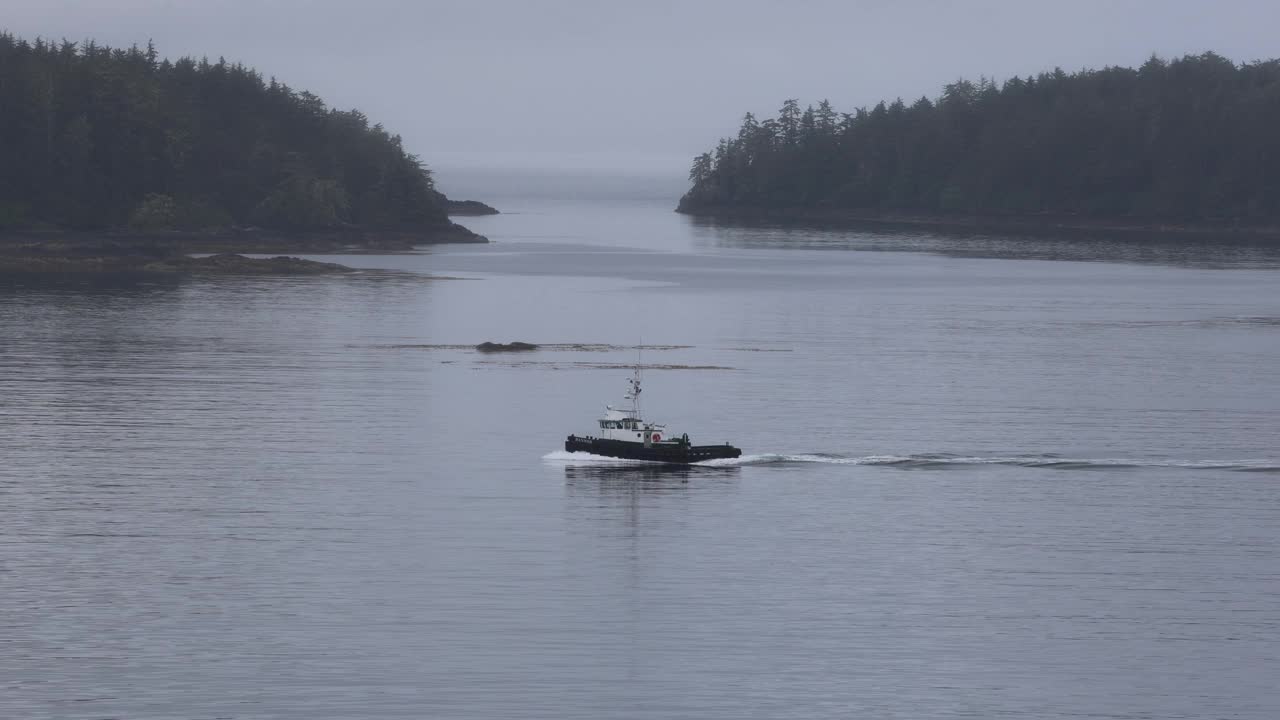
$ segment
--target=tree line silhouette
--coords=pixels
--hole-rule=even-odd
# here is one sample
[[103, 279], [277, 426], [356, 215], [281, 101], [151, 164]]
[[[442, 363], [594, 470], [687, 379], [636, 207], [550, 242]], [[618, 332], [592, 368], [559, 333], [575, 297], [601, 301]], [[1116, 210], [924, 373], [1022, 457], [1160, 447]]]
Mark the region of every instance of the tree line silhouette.
[[1089, 218], [1263, 224], [1280, 221], [1280, 59], [1238, 65], [1212, 52], [1168, 61], [1153, 56], [1138, 69], [1116, 67], [1067, 73], [1060, 69], [1026, 78], [1013, 77], [1001, 84], [986, 79], [949, 83], [936, 101], [923, 97], [908, 106], [900, 100], [838, 114], [827, 100], [802, 110], [796, 100], [786, 100], [776, 118], [759, 121], [748, 112], [736, 137], [722, 139], [713, 151], [697, 156], [690, 172], [691, 188], [681, 200], [679, 210], [690, 213], [774, 208], [997, 216], [1066, 215]]
[[142, 229], [193, 229], [245, 225], [290, 230], [342, 227], [406, 230], [447, 223], [443, 196], [434, 190], [431, 174], [418, 158], [404, 150], [400, 137], [369, 121], [360, 111], [329, 109], [317, 95], [293, 89], [240, 64], [191, 59], [160, 60], [154, 47], [114, 49], [93, 43], [27, 41], [0, 32], [0, 228], [66, 227], [84, 229], [129, 226]]

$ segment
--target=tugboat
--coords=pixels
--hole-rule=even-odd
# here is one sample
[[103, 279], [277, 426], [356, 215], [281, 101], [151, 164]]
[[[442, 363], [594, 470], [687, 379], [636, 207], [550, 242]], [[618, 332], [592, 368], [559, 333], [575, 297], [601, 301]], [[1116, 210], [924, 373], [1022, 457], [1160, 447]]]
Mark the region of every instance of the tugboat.
[[620, 409], [607, 404], [604, 416], [598, 420], [599, 436], [584, 436], [568, 435], [564, 449], [569, 452], [585, 452], [597, 455], [619, 458], [681, 464], [687, 464], [714, 459], [739, 457], [742, 451], [726, 442], [722, 445], [693, 445], [686, 433], [677, 437], [668, 432], [665, 425], [646, 422], [641, 417], [639, 397], [641, 392], [641, 368], [637, 365], [634, 376], [628, 380], [628, 390], [624, 397], [631, 402], [631, 407]]

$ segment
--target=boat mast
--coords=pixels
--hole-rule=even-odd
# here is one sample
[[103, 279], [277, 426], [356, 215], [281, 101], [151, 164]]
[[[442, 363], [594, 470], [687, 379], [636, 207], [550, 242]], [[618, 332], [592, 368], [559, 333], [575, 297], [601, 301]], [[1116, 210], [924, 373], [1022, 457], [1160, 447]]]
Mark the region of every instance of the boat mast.
[[637, 363], [634, 370], [634, 377], [628, 380], [629, 388], [625, 398], [631, 400], [633, 404], [632, 411], [632, 416], [638, 420], [642, 420], [639, 397], [641, 392], [641, 347], [637, 347]]

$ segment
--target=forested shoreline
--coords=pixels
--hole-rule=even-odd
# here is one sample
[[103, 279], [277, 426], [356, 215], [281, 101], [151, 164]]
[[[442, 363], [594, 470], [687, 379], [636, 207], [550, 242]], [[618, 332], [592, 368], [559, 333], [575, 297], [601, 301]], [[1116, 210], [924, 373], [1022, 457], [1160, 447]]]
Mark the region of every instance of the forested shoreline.
[[268, 243], [283, 247], [313, 233], [359, 243], [401, 243], [485, 240], [447, 219], [447, 199], [435, 189], [430, 170], [403, 147], [401, 139], [355, 110], [330, 109], [319, 97], [225, 60], [161, 59], [154, 47], [113, 49], [93, 43], [28, 41], [0, 32], [0, 236], [46, 239], [60, 233], [79, 235], [107, 232], [130, 238], [218, 237], [227, 242]]
[[1036, 224], [1120, 229], [1164, 227], [1257, 229], [1280, 227], [1280, 74], [1278, 59], [1237, 65], [1211, 52], [1168, 61], [1153, 57], [1137, 69], [1111, 67], [1068, 74], [1061, 70], [997, 83], [986, 79], [949, 83], [936, 101], [923, 97], [909, 105], [899, 100], [840, 114], [826, 101], [802, 110], [797, 100], [786, 100], [777, 117], [760, 121], [748, 113], [736, 137], [722, 139], [714, 150], [697, 156], [690, 172], [691, 187], [677, 209], [689, 214], [782, 217], [890, 219], [907, 223], [1026, 227]]

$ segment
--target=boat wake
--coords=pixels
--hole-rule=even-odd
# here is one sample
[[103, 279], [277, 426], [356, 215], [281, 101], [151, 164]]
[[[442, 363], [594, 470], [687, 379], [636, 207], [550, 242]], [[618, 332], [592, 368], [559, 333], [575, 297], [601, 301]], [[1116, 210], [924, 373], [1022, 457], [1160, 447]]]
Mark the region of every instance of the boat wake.
[[[987, 465], [1023, 467], [1056, 470], [1115, 470], [1148, 468], [1219, 470], [1239, 472], [1280, 473], [1280, 461], [1271, 460], [1199, 461], [1156, 459], [1121, 459], [1115, 458], [1093, 459], [1066, 458], [1050, 454], [1018, 456], [968, 456], [953, 454], [882, 455], [850, 456], [820, 453], [794, 454], [765, 453], [705, 461], [693, 464], [699, 467], [779, 466], [816, 464], [882, 466], [904, 469], [940, 469]], [[615, 458], [579, 452], [556, 451], [543, 456], [543, 460], [553, 464], [593, 466], [642, 466], [658, 464], [650, 461]]]
[[656, 461], [620, 458], [605, 456], [584, 452], [555, 451], [542, 456], [543, 460], [551, 464], [609, 466], [640, 466], [663, 465], [668, 464]]
[[887, 466], [909, 469], [941, 468], [965, 466], [997, 465], [1062, 470], [1104, 470], [1134, 468], [1210, 469], [1246, 472], [1280, 472], [1280, 462], [1272, 460], [1203, 461], [1105, 458], [1097, 459], [1067, 458], [1050, 454], [1018, 456], [968, 456], [953, 454], [880, 455], [849, 456], [815, 453], [811, 454], [765, 454], [745, 455], [738, 458], [708, 461], [702, 464], [722, 466], [820, 464]]

